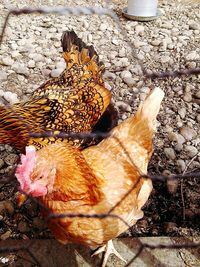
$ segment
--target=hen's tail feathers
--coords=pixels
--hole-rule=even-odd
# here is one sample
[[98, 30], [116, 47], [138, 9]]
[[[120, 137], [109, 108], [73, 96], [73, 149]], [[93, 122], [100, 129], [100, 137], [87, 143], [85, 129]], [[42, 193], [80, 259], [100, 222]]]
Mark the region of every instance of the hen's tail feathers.
[[75, 64], [88, 66], [87, 67], [87, 69], [93, 73], [93, 77], [97, 79], [98, 80], [101, 78], [102, 74], [105, 69], [105, 67], [103, 63], [99, 61], [99, 58], [93, 46], [88, 46], [79, 38], [78, 37], [74, 31], [67, 31], [65, 32], [64, 32], [61, 39], [61, 43], [63, 48], [64, 56], [67, 66], [67, 68], [69, 68]]
[[124, 142], [136, 143], [141, 147], [145, 148], [149, 153], [149, 155], [151, 154], [152, 150], [152, 140], [153, 134], [156, 129], [156, 118], [159, 111], [162, 100], [164, 96], [164, 92], [159, 88], [158, 87], [154, 89], [140, 105], [137, 112], [136, 112], [135, 116], [132, 117], [123, 122], [120, 126], [116, 127], [117, 131], [117, 137], [125, 139]]

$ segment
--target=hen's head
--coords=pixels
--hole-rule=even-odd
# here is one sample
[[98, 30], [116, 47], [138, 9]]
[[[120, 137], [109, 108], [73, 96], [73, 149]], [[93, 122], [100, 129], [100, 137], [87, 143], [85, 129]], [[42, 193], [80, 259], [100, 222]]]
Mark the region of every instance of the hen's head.
[[15, 175], [16, 175], [17, 179], [20, 184], [20, 190], [34, 197], [37, 197], [44, 196], [49, 192], [51, 192], [56, 174], [56, 169], [49, 165], [48, 158], [38, 156], [34, 146], [29, 146], [27, 147], [26, 148], [26, 154], [21, 156], [21, 164], [18, 165]]

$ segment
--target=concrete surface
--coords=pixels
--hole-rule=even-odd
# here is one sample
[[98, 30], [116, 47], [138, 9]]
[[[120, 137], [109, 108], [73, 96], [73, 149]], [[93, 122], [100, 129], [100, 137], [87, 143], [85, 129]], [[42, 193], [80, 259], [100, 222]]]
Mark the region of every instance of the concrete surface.
[[[0, 252], [4, 249], [18, 248], [29, 245], [30, 250], [37, 260], [39, 264], [36, 264], [27, 252], [21, 250], [12, 253], [6, 252], [0, 254], [0, 266], [23, 266], [27, 267], [31, 266], [54, 267], [87, 267], [100, 266], [101, 260], [101, 256], [98, 256], [91, 258], [91, 250], [85, 247], [76, 245], [70, 245], [64, 246], [55, 240], [53, 240], [12, 240], [0, 241]], [[155, 250], [145, 249], [139, 256], [130, 266], [137, 267], [185, 267], [183, 266], [192, 267], [196, 267], [200, 266], [200, 247], [196, 249], [181, 249], [177, 250], [167, 249], [153, 249]], [[121, 238], [114, 240], [115, 249], [129, 262], [136, 254], [141, 243], [156, 244], [182, 244], [191, 242], [191, 239], [183, 238], [155, 237], [149, 237], [145, 238]], [[110, 256], [107, 267], [121, 267], [126, 265], [114, 256]], [[200, 242], [200, 237], [193, 240], [193, 241]]]

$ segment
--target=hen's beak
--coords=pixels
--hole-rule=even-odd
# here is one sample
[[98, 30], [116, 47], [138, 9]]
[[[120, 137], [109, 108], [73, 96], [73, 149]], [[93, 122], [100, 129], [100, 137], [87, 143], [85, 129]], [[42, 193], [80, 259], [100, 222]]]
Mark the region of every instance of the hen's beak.
[[21, 207], [27, 199], [28, 197], [24, 194], [18, 192], [17, 195], [16, 199], [17, 201], [18, 206]]

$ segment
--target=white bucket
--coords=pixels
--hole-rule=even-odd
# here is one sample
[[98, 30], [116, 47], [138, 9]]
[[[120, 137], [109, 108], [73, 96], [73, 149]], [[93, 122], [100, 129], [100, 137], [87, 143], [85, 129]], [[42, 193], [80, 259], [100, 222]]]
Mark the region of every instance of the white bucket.
[[147, 17], [156, 16], [157, 12], [157, 10], [158, 0], [128, 0], [128, 6], [127, 11], [128, 15], [139, 16], [143, 17]]

